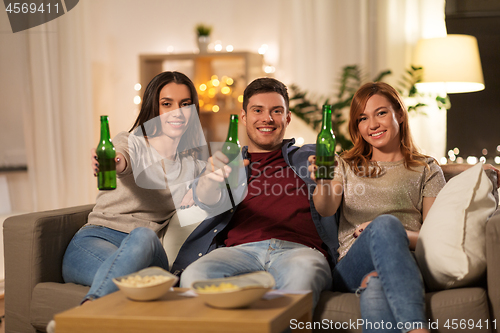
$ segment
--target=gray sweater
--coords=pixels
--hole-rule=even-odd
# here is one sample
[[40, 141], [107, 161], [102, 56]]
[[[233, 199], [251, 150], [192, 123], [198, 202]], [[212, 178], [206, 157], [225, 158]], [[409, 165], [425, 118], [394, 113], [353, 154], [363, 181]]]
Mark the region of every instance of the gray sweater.
[[94, 209], [89, 215], [88, 224], [104, 226], [116, 230], [128, 233], [138, 227], [147, 227], [158, 233], [162, 229], [169, 223], [170, 219], [186, 193], [189, 189], [188, 187], [199, 174], [206, 163], [190, 157], [181, 158], [177, 156], [175, 160], [165, 159], [153, 148], [146, 143], [143, 137], [131, 135], [127, 132], [121, 132], [112, 140], [117, 153], [122, 153], [128, 165], [123, 173], [117, 175], [117, 189], [109, 191], [99, 191]]

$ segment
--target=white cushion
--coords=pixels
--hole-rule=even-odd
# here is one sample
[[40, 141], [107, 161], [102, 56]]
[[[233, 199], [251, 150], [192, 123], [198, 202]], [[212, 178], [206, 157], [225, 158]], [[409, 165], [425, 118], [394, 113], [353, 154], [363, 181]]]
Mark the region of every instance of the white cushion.
[[482, 162], [452, 178], [439, 193], [421, 228], [415, 252], [418, 263], [427, 286], [432, 290], [464, 286], [475, 282], [484, 274], [486, 267], [485, 230], [486, 222], [498, 206], [492, 193], [493, 186], [482, 167]]
[[171, 268], [181, 248], [185, 241], [198, 225], [209, 215], [197, 206], [191, 206], [190, 208], [182, 210], [178, 210], [172, 217], [167, 227], [160, 231], [158, 235], [166, 252], [169, 264], [169, 268]]

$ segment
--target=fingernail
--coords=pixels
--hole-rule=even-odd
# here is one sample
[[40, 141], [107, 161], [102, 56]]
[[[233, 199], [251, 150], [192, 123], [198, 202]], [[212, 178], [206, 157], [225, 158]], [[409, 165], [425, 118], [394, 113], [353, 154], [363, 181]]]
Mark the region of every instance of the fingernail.
[[95, 176], [98, 172], [98, 169], [94, 169], [94, 174]]
[[94, 173], [94, 177], [98, 176], [96, 175], [98, 174]]
[[362, 232], [364, 229], [362, 228], [358, 231]]
[[121, 159], [119, 158], [118, 157], [116, 161], [119, 162], [120, 162]]
[[180, 208], [181, 210], [184, 209], [184, 206], [181, 206]]
[[355, 238], [359, 237], [355, 234], [353, 234], [353, 237]]
[[97, 163], [93, 165], [97, 166], [95, 167], [98, 167], [98, 164]]
[[96, 156], [94, 156], [94, 159], [97, 160], [99, 158]]

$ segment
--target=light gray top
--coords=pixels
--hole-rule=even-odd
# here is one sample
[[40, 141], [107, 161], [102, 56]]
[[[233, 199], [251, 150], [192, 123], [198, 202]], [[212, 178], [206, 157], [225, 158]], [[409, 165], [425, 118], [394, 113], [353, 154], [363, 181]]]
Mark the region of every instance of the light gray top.
[[377, 162], [382, 171], [378, 177], [372, 178], [356, 175], [346, 162], [341, 158], [337, 157], [339, 163], [335, 171], [334, 180], [342, 182], [344, 190], [339, 227], [339, 260], [344, 257], [356, 239], [353, 235], [357, 226], [365, 222], [370, 221], [383, 214], [390, 214], [397, 217], [406, 229], [412, 231], [420, 230], [422, 223], [422, 207], [423, 197], [436, 197], [445, 184], [445, 180], [441, 169], [431, 157], [426, 160], [429, 168], [423, 166], [413, 167], [411, 171], [404, 167], [404, 160], [393, 162]]
[[167, 225], [175, 210], [188, 190], [188, 187], [205, 166], [204, 162], [197, 160], [192, 157], [185, 157], [181, 159], [177, 155], [175, 160], [165, 159], [152, 147], [147, 144], [144, 137], [132, 135], [127, 132], [120, 132], [112, 141], [117, 152], [122, 153], [128, 165], [122, 174], [117, 175], [117, 186], [116, 190], [99, 191], [94, 209], [89, 215], [88, 224], [104, 226], [116, 230], [128, 233], [138, 227], [147, 227], [158, 233], [161, 229]]

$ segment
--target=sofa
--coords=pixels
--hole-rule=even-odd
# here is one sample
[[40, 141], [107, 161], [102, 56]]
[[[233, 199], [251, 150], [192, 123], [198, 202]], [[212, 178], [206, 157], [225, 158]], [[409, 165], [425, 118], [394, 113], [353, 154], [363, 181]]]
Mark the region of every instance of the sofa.
[[[78, 305], [89, 287], [63, 282], [61, 268], [63, 255], [68, 244], [79, 228], [85, 224], [93, 205], [85, 205], [76, 207], [14, 216], [7, 219], [4, 224], [5, 270], [5, 325], [7, 333], [45, 332], [46, 325], [55, 314]], [[500, 212], [498, 209], [486, 224], [486, 243], [487, 273], [483, 280], [472, 286], [426, 293], [427, 316], [432, 325], [440, 327], [433, 332], [500, 332], [496, 326], [500, 325]], [[326, 291], [321, 296], [311, 324], [314, 331], [334, 330], [340, 332], [361, 332], [361, 328], [354, 325], [360, 317], [359, 298], [354, 294]], [[170, 260], [175, 255], [174, 250], [166, 250]], [[471, 319], [474, 323], [474, 328], [470, 330]], [[454, 175], [445, 175], [448, 179]], [[478, 327], [481, 322], [482, 330]]]

